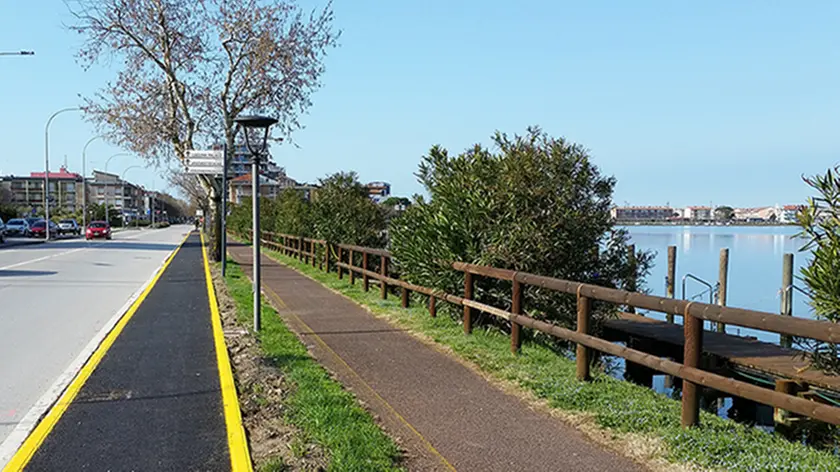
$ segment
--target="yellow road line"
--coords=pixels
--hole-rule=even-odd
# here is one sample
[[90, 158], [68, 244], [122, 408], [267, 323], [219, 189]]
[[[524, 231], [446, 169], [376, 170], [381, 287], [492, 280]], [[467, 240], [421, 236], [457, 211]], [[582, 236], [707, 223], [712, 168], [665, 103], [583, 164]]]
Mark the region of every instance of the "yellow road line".
[[202, 232], [201, 237], [206, 281], [210, 307], [213, 333], [222, 395], [223, 405], [232, 472], [249, 472], [253, 471], [240, 409], [230, 361], [224, 338], [221, 319], [207, 255], [204, 236]]
[[178, 246], [167, 259], [147, 286], [97, 348], [58, 400], [30, 434], [3, 470], [3, 472], [18, 472], [23, 470], [73, 401], [79, 392], [117, 338], [151, 291], [190, 235], [188, 233]]
[[296, 314], [288, 308], [279, 295], [267, 286], [263, 285], [263, 289], [266, 293], [274, 302], [287, 309], [287, 313], [291, 316], [301, 325], [306, 329], [307, 335], [313, 337], [319, 345], [327, 351], [337, 360], [373, 395], [401, 422], [417, 436], [426, 448], [442, 462], [447, 468], [453, 472], [457, 472], [453, 465], [412, 425], [392, 406], [377, 392], [341, 357]]

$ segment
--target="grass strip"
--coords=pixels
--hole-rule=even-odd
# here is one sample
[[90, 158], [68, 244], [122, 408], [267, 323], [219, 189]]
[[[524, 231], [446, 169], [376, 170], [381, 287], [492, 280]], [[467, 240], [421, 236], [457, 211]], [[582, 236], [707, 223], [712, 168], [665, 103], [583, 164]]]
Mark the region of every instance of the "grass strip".
[[[355, 398], [336, 381], [309, 354], [306, 348], [266, 301], [262, 306], [262, 329], [256, 336], [265, 359], [280, 369], [292, 388], [287, 401], [287, 420], [311, 438], [324, 449], [329, 456], [329, 470], [353, 472], [372, 471], [395, 471], [402, 470], [397, 464], [400, 455], [396, 443], [380, 429], [369, 413], [359, 406]], [[225, 281], [235, 303], [238, 322], [244, 327], [250, 326], [253, 312], [252, 284], [238, 265], [229, 259]]]
[[680, 424], [680, 402], [647, 388], [613, 378], [606, 374], [594, 372], [592, 382], [580, 382], [575, 379], [575, 361], [558, 355], [546, 347], [535, 343], [523, 343], [521, 356], [513, 356], [510, 352], [509, 336], [495, 329], [475, 329], [472, 335], [466, 337], [459, 323], [441, 311], [445, 302], [439, 301], [439, 317], [431, 318], [424, 304], [416, 303], [407, 309], [402, 309], [398, 296], [381, 301], [377, 286], [364, 293], [360, 279], [354, 286], [349, 283], [349, 276], [340, 281], [335, 273], [328, 274], [276, 251], [264, 250], [274, 259], [343, 294], [377, 314], [386, 317], [401, 327], [424, 334], [438, 343], [446, 346], [493, 377], [511, 382], [547, 401], [551, 407], [570, 412], [591, 414], [599, 426], [613, 432], [640, 433], [660, 440], [666, 445], [665, 459], [675, 463], [691, 463], [707, 469], [735, 471], [840, 471], [840, 458], [830, 452], [789, 441], [780, 435], [767, 432], [701, 411], [701, 426], [684, 430]]

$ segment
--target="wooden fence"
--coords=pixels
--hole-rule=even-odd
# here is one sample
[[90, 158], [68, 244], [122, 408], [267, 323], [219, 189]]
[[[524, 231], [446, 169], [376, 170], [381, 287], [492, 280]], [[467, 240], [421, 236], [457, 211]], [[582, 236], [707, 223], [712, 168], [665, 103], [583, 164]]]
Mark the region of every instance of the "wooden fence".
[[[702, 370], [700, 364], [703, 347], [703, 320], [723, 323], [833, 343], [840, 343], [840, 325], [829, 322], [783, 316], [776, 314], [656, 296], [547, 277], [528, 273], [458, 262], [451, 263], [452, 268], [464, 274], [464, 295], [459, 296], [420, 286], [389, 276], [390, 253], [386, 250], [342, 244], [278, 233], [264, 232], [260, 241], [268, 247], [301, 260], [328, 272], [335, 266], [339, 278], [343, 278], [346, 272], [352, 284], [361, 275], [364, 290], [369, 291], [371, 279], [379, 281], [381, 298], [387, 298], [388, 286], [400, 287], [402, 307], [408, 307], [410, 291], [428, 296], [430, 316], [436, 316], [438, 299], [463, 307], [463, 330], [468, 335], [472, 330], [474, 309], [507, 320], [511, 323], [511, 351], [517, 353], [521, 345], [523, 327], [576, 343], [577, 378], [582, 381], [590, 381], [590, 360], [593, 349], [683, 380], [681, 423], [686, 427], [699, 424], [699, 386], [705, 387], [840, 426], [840, 408], [792, 394], [784, 387], [775, 391]], [[590, 334], [592, 299], [684, 317], [684, 355], [681, 363], [622, 346]], [[577, 325], [574, 331], [527, 316], [522, 313], [524, 286], [535, 286], [577, 296]], [[512, 282], [511, 310], [507, 311], [473, 300], [475, 277], [487, 277]], [[370, 270], [371, 264], [378, 258], [380, 272]], [[338, 260], [330, 261], [333, 254]]]

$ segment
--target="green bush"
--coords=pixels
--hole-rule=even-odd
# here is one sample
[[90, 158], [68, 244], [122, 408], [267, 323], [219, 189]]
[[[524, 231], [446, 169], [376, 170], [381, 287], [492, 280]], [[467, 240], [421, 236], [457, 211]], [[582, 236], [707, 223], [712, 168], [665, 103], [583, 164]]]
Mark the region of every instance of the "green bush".
[[[493, 141], [499, 150], [496, 154], [478, 145], [455, 157], [437, 145], [424, 157], [417, 175], [431, 198], [415, 197], [415, 203], [390, 225], [390, 243], [400, 275], [411, 282], [457, 294], [463, 292], [463, 274], [450, 269], [446, 261], [462, 261], [611, 287], [632, 287], [634, 279], [640, 285], [650, 266], [652, 254], [638, 251], [632, 264], [626, 248], [629, 239], [626, 232], [613, 227], [609, 212], [615, 179], [601, 175], [582, 146], [552, 137], [530, 127], [526, 136], [510, 138], [497, 132]], [[534, 316], [547, 318], [568, 326], [575, 326], [576, 310], [574, 296], [528, 287], [525, 306]], [[480, 277], [475, 284], [477, 298], [500, 307], [510, 308], [511, 283]], [[596, 321], [613, 312], [608, 306], [595, 304]]]
[[359, 181], [356, 172], [339, 172], [319, 180], [320, 187], [315, 193], [312, 205], [312, 226], [315, 237], [332, 242], [374, 247], [383, 247], [385, 240], [385, 225], [384, 210], [370, 199], [365, 188]]
[[[798, 223], [802, 229], [800, 236], [807, 238], [808, 242], [801, 250], [813, 249], [813, 256], [807, 265], [801, 269], [801, 278], [810, 289], [812, 296], [809, 302], [817, 318], [825, 321], [836, 322], [840, 321], [840, 247], [840, 166], [828, 170], [824, 176], [817, 175], [812, 177], [805, 178], [806, 183], [818, 192], [818, 196], [809, 198], [808, 204], [797, 216]], [[796, 339], [797, 343], [811, 353], [812, 363], [818, 368], [840, 375], [840, 351], [837, 344], [819, 342], [805, 339]]]

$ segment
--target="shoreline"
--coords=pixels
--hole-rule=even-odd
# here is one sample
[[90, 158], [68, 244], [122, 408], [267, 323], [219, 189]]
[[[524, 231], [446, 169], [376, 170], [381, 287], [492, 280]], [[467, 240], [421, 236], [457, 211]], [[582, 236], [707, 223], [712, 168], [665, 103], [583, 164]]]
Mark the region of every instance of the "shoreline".
[[740, 227], [744, 226], [749, 227], [797, 227], [797, 223], [760, 222], [730, 222], [724, 223], [716, 222], [694, 221], [681, 221], [677, 222], [659, 221], [613, 221], [616, 226], [672, 226], [676, 227], [683, 226], [713, 226], [717, 227], [736, 226]]

